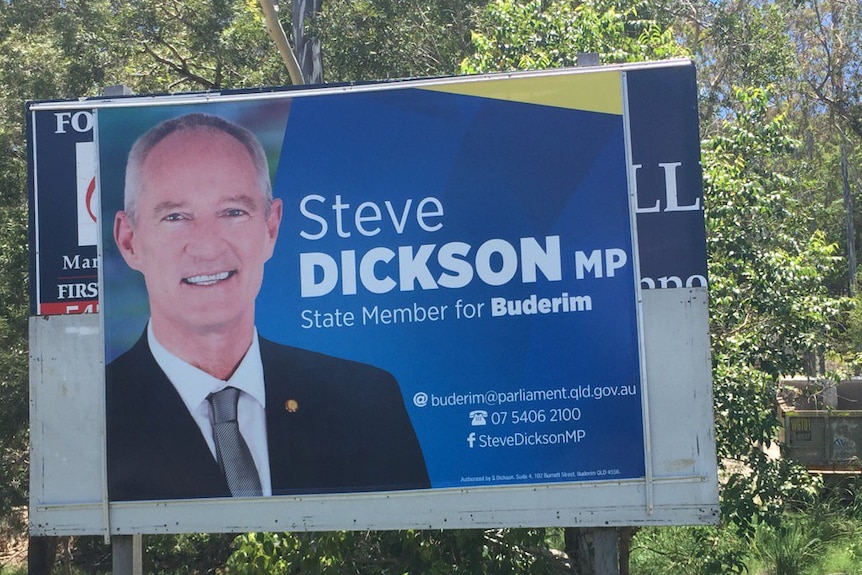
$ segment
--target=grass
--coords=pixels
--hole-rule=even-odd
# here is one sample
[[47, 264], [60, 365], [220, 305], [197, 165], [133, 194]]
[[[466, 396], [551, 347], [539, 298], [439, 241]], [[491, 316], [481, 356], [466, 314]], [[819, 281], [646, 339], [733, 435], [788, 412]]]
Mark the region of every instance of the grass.
[[843, 575], [862, 575], [862, 541], [857, 537], [853, 539], [845, 541], [838, 541], [831, 545], [825, 550], [821, 560], [817, 561], [809, 570], [809, 574], [830, 574], [839, 573]]
[[862, 519], [839, 509], [832, 509], [827, 512], [815, 509], [785, 513], [778, 526], [759, 525], [751, 541], [747, 542], [737, 536], [733, 529], [726, 527], [659, 527], [642, 529], [636, 537], [632, 548], [631, 575], [704, 575], [734, 573], [744, 573], [752, 575], [862, 575]]

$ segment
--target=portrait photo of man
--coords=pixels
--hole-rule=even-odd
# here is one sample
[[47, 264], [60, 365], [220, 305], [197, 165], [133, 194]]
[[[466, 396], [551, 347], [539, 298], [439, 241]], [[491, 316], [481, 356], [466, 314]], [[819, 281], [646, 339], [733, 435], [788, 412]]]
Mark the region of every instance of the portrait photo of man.
[[149, 305], [149, 320], [137, 343], [106, 365], [108, 494], [111, 501], [121, 501], [408, 490], [430, 487], [426, 465], [397, 381], [390, 373], [371, 365], [275, 343], [256, 332], [255, 302], [264, 278], [264, 267], [275, 249], [283, 214], [282, 200], [274, 197], [265, 152], [255, 136], [247, 129], [215, 115], [193, 113], [163, 121], [138, 138], [129, 154], [125, 172], [124, 207], [114, 218], [113, 238], [124, 262], [143, 276]]

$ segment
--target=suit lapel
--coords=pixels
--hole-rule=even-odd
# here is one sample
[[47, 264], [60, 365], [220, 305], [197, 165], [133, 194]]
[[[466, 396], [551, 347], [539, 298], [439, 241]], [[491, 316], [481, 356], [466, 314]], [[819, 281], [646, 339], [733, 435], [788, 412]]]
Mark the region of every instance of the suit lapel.
[[341, 490], [356, 470], [352, 457], [345, 451], [349, 442], [345, 436], [358, 429], [343, 404], [344, 399], [334, 392], [328, 372], [329, 366], [320, 365], [323, 355], [280, 345], [261, 339], [261, 356], [263, 364], [267, 398], [267, 432], [273, 494], [328, 492]]
[[155, 457], [159, 457], [159, 462], [154, 464], [154, 474], [159, 475], [159, 481], [176, 497], [196, 497], [228, 494], [226, 482], [199, 429], [176, 390], [155, 361], [147, 346], [146, 374], [144, 378], [142, 407], [146, 409], [148, 425], [148, 437], [141, 439], [151, 446]]
[[302, 418], [305, 408], [301, 382], [292, 374], [290, 365], [279, 353], [274, 353], [273, 344], [260, 337], [261, 360], [263, 365], [266, 396], [267, 439], [273, 494], [288, 492], [296, 487], [299, 474], [304, 462], [298, 460], [295, 445], [303, 439], [297, 435], [302, 433], [303, 426], [297, 424], [297, 420]]

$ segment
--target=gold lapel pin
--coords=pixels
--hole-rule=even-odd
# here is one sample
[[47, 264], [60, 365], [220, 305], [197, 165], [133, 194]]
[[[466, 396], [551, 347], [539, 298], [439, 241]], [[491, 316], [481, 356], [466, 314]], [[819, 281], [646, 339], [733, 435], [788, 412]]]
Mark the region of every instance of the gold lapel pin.
[[284, 407], [287, 412], [293, 413], [298, 411], [299, 406], [298, 402], [294, 399], [289, 399], [284, 402]]

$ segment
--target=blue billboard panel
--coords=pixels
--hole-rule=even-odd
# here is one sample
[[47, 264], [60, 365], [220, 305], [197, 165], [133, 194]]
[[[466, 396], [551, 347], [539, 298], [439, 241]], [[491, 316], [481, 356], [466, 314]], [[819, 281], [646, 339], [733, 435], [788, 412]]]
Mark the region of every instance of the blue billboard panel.
[[638, 197], [637, 219], [641, 288], [646, 289], [693, 287], [707, 287], [705, 226], [704, 222], [702, 172], [700, 161], [696, 78], [694, 66], [684, 66], [647, 68], [627, 72], [627, 90], [632, 153], [632, 182]]
[[[297, 321], [285, 322], [267, 314], [262, 325], [284, 338], [333, 354], [345, 353], [392, 371], [399, 381], [422, 444], [433, 485], [443, 487], [578, 479], [609, 471], [620, 478], [643, 475], [636, 316], [622, 116], [464, 96], [407, 90], [354, 98], [350, 103], [329, 99], [298, 101], [291, 113], [275, 189], [284, 191], [286, 223], [280, 248], [269, 265], [278, 282], [265, 285], [259, 301], [268, 307], [290, 300]], [[339, 136], [335, 127], [366, 135], [359, 147]], [[350, 313], [350, 325], [329, 325], [326, 318]], [[631, 440], [626, 446], [613, 440], [618, 431]], [[316, 150], [326, 150], [325, 160], [315, 160]]]
[[[109, 497], [116, 500], [478, 487], [642, 478], [645, 471], [637, 292], [622, 73], [618, 71], [424, 87], [411, 85], [261, 101], [242, 99], [168, 106], [108, 107], [98, 111], [103, 216]], [[241, 389], [238, 422], [256, 468], [253, 491], [235, 491], [216, 426], [214, 394], [227, 386]], [[257, 156], [266, 157], [266, 176], [256, 169]]]
[[31, 315], [54, 315], [92, 313], [98, 312], [98, 276], [97, 239], [98, 191], [96, 187], [96, 155], [93, 139], [93, 115], [90, 109], [32, 111], [27, 117], [28, 129], [30, 226], [30, 289]]

